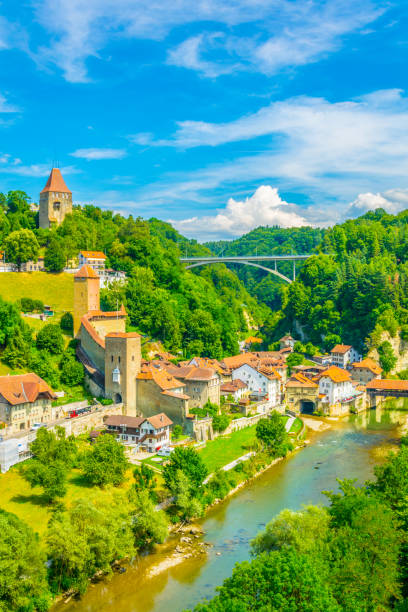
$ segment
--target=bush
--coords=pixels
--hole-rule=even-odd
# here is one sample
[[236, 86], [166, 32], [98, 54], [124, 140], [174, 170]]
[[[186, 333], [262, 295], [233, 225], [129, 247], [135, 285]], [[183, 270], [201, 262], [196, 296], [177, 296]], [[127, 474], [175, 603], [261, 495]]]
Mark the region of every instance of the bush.
[[225, 431], [229, 424], [231, 419], [230, 418], [226, 413], [223, 413], [218, 415], [218, 414], [213, 417], [212, 425], [214, 431]]
[[21, 310], [26, 313], [29, 312], [43, 312], [44, 308], [44, 303], [40, 300], [35, 300], [31, 298], [22, 297], [20, 301]]
[[61, 370], [60, 379], [62, 383], [71, 386], [82, 384], [84, 379], [84, 369], [83, 365], [79, 362], [72, 359], [66, 361], [63, 366]]
[[71, 313], [69, 312], [65, 312], [62, 316], [60, 321], [60, 325], [61, 329], [70, 333], [73, 333], [73, 317]]
[[59, 325], [50, 323], [45, 325], [37, 334], [36, 342], [39, 349], [43, 349], [49, 351], [50, 353], [57, 354], [61, 353], [64, 347], [64, 341], [62, 333]]

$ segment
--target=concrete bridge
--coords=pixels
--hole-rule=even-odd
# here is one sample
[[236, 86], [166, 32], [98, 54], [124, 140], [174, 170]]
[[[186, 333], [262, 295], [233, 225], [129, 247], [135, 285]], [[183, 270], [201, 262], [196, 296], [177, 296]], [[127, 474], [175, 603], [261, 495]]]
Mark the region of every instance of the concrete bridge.
[[[309, 254], [303, 255], [275, 255], [225, 256], [215, 257], [217, 256], [201, 257], [181, 257], [180, 262], [188, 264], [185, 269], [191, 269], [195, 267], [217, 263], [230, 263], [253, 266], [276, 276], [289, 283], [293, 282], [296, 278], [296, 262], [304, 260], [312, 256]], [[278, 271], [277, 266], [281, 262], [292, 262], [293, 268], [292, 279]], [[273, 267], [267, 267], [263, 262], [270, 262]]]

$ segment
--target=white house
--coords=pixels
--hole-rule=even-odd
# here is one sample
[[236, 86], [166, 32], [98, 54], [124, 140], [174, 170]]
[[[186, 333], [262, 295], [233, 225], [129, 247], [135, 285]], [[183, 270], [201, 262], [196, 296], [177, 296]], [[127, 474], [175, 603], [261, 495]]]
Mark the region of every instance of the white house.
[[173, 423], [164, 412], [150, 417], [134, 417], [119, 415], [113, 415], [108, 418], [105, 423], [109, 433], [116, 434], [116, 439], [128, 443], [137, 445], [140, 449], [148, 452], [155, 453], [161, 448], [168, 446], [170, 443], [170, 429]]
[[351, 381], [351, 377], [349, 372], [336, 366], [331, 366], [315, 378], [319, 385], [319, 394], [326, 397], [322, 400], [327, 402], [331, 405], [338, 403], [352, 400], [356, 395], [356, 391]]
[[341, 368], [345, 368], [349, 364], [355, 362], [361, 361], [362, 356], [352, 346], [348, 345], [337, 344], [331, 351], [331, 362], [332, 364]]
[[93, 268], [96, 272], [104, 270], [105, 268], [106, 255], [102, 252], [98, 251], [83, 251], [85, 250], [79, 252], [78, 259], [80, 269], [84, 265], [88, 265]]
[[281, 350], [284, 349], [289, 348], [293, 350], [296, 340], [290, 335], [284, 335], [279, 341]]
[[233, 396], [234, 400], [238, 401], [248, 393], [248, 385], [241, 380], [237, 378], [237, 379], [225, 383], [221, 385], [220, 392], [221, 396], [228, 397], [229, 395]]
[[260, 397], [267, 397], [270, 407], [278, 406], [280, 402], [280, 375], [270, 367], [267, 372], [261, 368], [257, 369], [246, 363], [232, 371], [232, 381], [239, 379], [245, 383], [250, 391]]

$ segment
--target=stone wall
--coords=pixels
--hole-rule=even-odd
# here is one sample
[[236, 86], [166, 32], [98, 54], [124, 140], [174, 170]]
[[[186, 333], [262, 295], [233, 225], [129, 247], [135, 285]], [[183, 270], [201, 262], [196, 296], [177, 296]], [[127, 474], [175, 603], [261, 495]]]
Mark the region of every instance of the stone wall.
[[87, 331], [85, 327], [82, 324], [80, 331], [80, 340], [82, 349], [86, 354], [99, 371], [103, 373], [105, 369], [105, 349], [96, 342]]
[[161, 412], [165, 412], [170, 419], [176, 424], [184, 425], [186, 416], [188, 412], [187, 404], [188, 400], [181, 399], [171, 396], [163, 395], [157, 384], [151, 380], [141, 380], [139, 379], [135, 381], [136, 385], [136, 399], [137, 413], [147, 417], [153, 416]]
[[117, 332], [124, 333], [126, 325], [126, 317], [120, 314], [117, 318], [114, 316], [99, 319], [97, 318], [93, 318], [89, 321], [99, 335], [103, 338], [108, 334], [112, 332]]
[[[76, 436], [101, 427], [104, 425], [104, 422], [108, 416], [119, 414], [122, 414], [123, 410], [122, 404], [115, 404], [111, 406], [101, 407], [98, 405], [92, 407], [93, 412], [71, 419], [65, 419], [62, 423], [58, 423], [58, 426], [62, 426], [65, 430], [67, 436], [72, 434]], [[50, 427], [50, 429], [54, 429], [54, 427]]]

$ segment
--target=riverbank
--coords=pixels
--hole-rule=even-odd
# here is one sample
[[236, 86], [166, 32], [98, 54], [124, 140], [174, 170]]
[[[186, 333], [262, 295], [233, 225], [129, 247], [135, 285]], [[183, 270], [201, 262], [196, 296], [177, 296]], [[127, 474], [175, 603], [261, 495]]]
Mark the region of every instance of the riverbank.
[[[123, 574], [117, 574], [92, 586], [81, 599], [73, 599], [67, 604], [56, 605], [55, 612], [97, 612], [113, 609], [118, 612], [176, 612], [193, 607], [204, 598], [213, 596], [215, 587], [230, 575], [236, 563], [249, 558], [249, 542], [270, 520], [284, 508], [298, 509], [304, 504], [327, 504], [327, 499], [320, 492], [338, 488], [337, 478], [356, 478], [360, 485], [373, 476], [374, 467], [378, 464], [377, 449], [387, 447], [400, 437], [400, 427], [405, 425], [408, 415], [397, 411], [375, 410], [338, 421], [330, 421], [330, 429], [308, 432], [310, 444], [267, 469], [220, 503], [209, 508], [204, 518], [194, 524], [205, 532], [197, 538], [186, 532], [171, 535], [167, 543], [159, 546], [149, 555], [136, 559]], [[167, 565], [181, 537], [193, 538], [193, 543], [182, 542], [179, 549], [198, 546], [201, 541], [205, 547], [199, 546], [204, 552], [187, 558], [181, 556], [176, 565]]]

